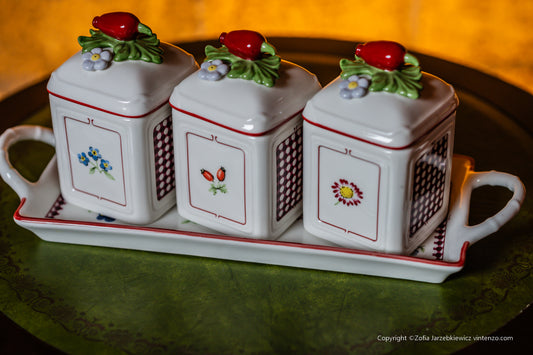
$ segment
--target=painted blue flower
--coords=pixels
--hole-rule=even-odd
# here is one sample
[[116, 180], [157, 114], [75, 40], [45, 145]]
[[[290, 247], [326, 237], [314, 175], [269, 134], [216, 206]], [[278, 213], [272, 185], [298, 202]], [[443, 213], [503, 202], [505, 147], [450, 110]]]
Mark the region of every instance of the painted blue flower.
[[92, 50], [82, 54], [82, 60], [83, 58], [82, 67], [83, 69], [89, 71], [102, 70], [106, 69], [109, 65], [113, 55], [110, 51], [99, 48], [94, 48]]
[[89, 149], [88, 153], [90, 157], [91, 157], [96, 161], [101, 158], [101, 154], [99, 153], [99, 149], [95, 148], [92, 147], [92, 145]]
[[80, 163], [84, 164], [86, 166], [88, 166], [89, 160], [89, 159], [85, 153], [80, 153], [82, 154], [78, 154], [78, 158]]
[[345, 99], [349, 99], [358, 98], [365, 96], [368, 91], [368, 88], [371, 82], [367, 78], [362, 76], [352, 75], [347, 80], [343, 80], [340, 84], [340, 96]]
[[115, 221], [115, 218], [106, 216], [101, 214], [98, 214], [96, 218], [98, 220], [102, 220], [106, 222], [111, 222]]
[[112, 166], [109, 163], [109, 161], [102, 159], [100, 163], [100, 168], [105, 172], [112, 170]]
[[200, 70], [198, 73], [199, 78], [203, 80], [215, 81], [219, 80], [227, 74], [229, 70], [229, 66], [223, 63], [222, 60], [217, 59], [210, 61], [206, 61], [201, 64]]

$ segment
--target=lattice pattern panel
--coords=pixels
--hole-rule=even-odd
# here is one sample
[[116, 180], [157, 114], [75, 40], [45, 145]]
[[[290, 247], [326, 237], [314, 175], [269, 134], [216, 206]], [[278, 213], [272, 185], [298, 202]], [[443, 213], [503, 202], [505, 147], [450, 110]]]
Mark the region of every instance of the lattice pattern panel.
[[153, 135], [154, 147], [155, 168], [156, 188], [158, 201], [163, 198], [175, 188], [174, 148], [173, 143], [172, 116], [169, 116], [158, 124], [154, 129]]
[[434, 143], [431, 150], [419, 158], [415, 164], [411, 213], [410, 222], [410, 237], [413, 237], [419, 229], [427, 223], [440, 209], [443, 205], [444, 199], [445, 179], [447, 170], [448, 150], [448, 136], [447, 134]]
[[277, 146], [276, 153], [277, 179], [277, 192], [276, 217], [277, 221], [281, 220], [288, 212], [302, 200], [303, 192], [303, 135], [302, 127], [299, 127], [296, 131]]

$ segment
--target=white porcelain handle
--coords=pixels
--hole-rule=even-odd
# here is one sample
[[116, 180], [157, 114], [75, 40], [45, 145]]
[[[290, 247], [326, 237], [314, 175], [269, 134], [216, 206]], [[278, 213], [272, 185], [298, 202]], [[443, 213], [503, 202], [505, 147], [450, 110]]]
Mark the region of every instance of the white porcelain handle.
[[[506, 173], [494, 171], [488, 171], [486, 172], [470, 172], [466, 177], [463, 188], [453, 207], [456, 212], [453, 217], [448, 222], [447, 233], [457, 235], [460, 241], [459, 243], [448, 243], [450, 248], [454, 248], [459, 250], [447, 250], [444, 254], [453, 255], [459, 255], [461, 246], [467, 241], [470, 245], [497, 231], [514, 216], [518, 213], [521, 205], [525, 198], [525, 187], [518, 177]], [[482, 186], [500, 186], [505, 187], [513, 192], [512, 197], [501, 210], [481, 223], [472, 226], [468, 225], [468, 220], [472, 190]]]
[[43, 142], [55, 147], [55, 138], [52, 130], [48, 128], [40, 126], [25, 125], [21, 125], [6, 130], [0, 137], [0, 147], [2, 151], [0, 154], [0, 173], [3, 179], [18, 195], [21, 199], [27, 197], [35, 184], [24, 178], [10, 163], [8, 151], [11, 146], [20, 141], [27, 140], [34, 140]]

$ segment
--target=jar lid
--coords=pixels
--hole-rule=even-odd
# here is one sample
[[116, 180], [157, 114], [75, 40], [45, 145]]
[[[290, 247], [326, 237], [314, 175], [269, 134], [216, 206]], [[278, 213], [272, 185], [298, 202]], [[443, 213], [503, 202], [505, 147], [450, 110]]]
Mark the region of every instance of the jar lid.
[[206, 80], [201, 78], [201, 70], [185, 79], [174, 89], [170, 99], [171, 106], [175, 109], [203, 120], [243, 134], [255, 136], [265, 134], [274, 129], [301, 112], [307, 102], [321, 87], [316, 76], [305, 69], [293, 63], [281, 60], [279, 70], [279, 75], [273, 86], [261, 85], [254, 81], [224, 77], [217, 80]]
[[346, 82], [339, 77], [331, 82], [308, 102], [303, 113], [304, 119], [311, 124], [357, 139], [379, 146], [395, 149], [400, 149], [408, 147], [436, 126], [456, 110], [458, 104], [458, 100], [453, 87], [435, 76], [422, 72], [421, 84], [423, 88], [417, 99], [382, 91], [369, 92], [361, 98], [347, 99], [340, 95], [340, 91], [346, 86]]
[[[185, 77], [196, 70], [198, 66], [192, 55], [175, 46], [161, 42], [163, 62], [158, 64], [141, 60], [128, 60], [119, 62], [111, 61], [108, 67], [103, 70], [89, 70], [85, 65], [87, 54], [77, 53], [52, 73], [47, 88], [50, 94], [76, 103], [124, 117], [136, 118], [145, 116], [166, 103], [174, 87]], [[101, 49], [93, 53], [103, 57]]]

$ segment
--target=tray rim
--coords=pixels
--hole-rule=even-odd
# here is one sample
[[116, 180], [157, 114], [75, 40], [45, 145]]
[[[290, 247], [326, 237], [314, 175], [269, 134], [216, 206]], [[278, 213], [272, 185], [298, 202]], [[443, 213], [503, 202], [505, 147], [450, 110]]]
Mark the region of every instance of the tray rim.
[[80, 226], [92, 229], [113, 230], [118, 230], [119, 232], [136, 231], [166, 235], [175, 235], [183, 237], [206, 239], [211, 239], [246, 244], [267, 245], [288, 248], [295, 248], [307, 250], [315, 250], [338, 253], [342, 255], [357, 255], [382, 259], [391, 259], [405, 261], [415, 264], [419, 263], [454, 268], [463, 267], [465, 262], [466, 251], [470, 243], [465, 241], [461, 249], [460, 260], [453, 262], [420, 258], [407, 255], [391, 254], [374, 251], [323, 245], [300, 243], [296, 242], [247, 238], [213, 233], [213, 234], [206, 233], [145, 226], [118, 224], [112, 224], [101, 222], [93, 222], [51, 218], [26, 216], [20, 212], [26, 203], [27, 199], [23, 198], [16, 210], [13, 217], [18, 224], [26, 228], [30, 225], [45, 225], [47, 229], [53, 229], [58, 226], [76, 230]]

